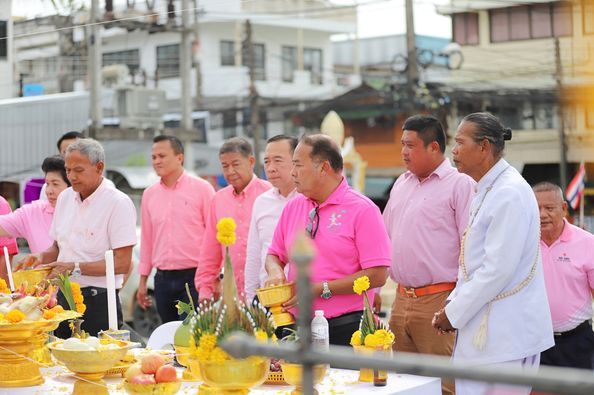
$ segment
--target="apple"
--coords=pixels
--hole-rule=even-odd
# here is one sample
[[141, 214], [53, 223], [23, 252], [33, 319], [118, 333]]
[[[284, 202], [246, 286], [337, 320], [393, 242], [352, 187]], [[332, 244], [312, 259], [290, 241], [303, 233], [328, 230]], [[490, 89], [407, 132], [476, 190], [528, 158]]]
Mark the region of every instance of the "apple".
[[124, 375], [125, 379], [129, 382], [131, 382], [133, 378], [137, 376], [142, 375], [142, 372], [140, 364], [132, 364], [126, 371]]
[[175, 382], [178, 380], [177, 376], [177, 372], [175, 368], [171, 365], [163, 365], [157, 370], [155, 376], [156, 383]]
[[158, 369], [165, 364], [165, 362], [162, 356], [156, 353], [152, 352], [145, 355], [141, 358], [141, 367], [142, 373], [149, 374], [155, 374]]
[[141, 375], [134, 376], [129, 382], [133, 384], [156, 384], [156, 382], [154, 376], [150, 374], [139, 374]]

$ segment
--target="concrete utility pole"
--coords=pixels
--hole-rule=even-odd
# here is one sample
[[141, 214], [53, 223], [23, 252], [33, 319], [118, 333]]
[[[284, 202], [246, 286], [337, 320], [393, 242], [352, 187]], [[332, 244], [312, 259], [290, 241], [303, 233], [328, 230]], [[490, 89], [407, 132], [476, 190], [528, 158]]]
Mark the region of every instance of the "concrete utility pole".
[[414, 95], [414, 88], [417, 84], [419, 79], [418, 67], [416, 53], [416, 41], [415, 36], [414, 21], [413, 0], [405, 0], [406, 16], [406, 31], [407, 53], [407, 61], [408, 65], [407, 72], [407, 80], [410, 93]]
[[193, 61], [194, 66], [195, 70], [196, 84], [196, 92], [195, 101], [197, 109], [201, 108], [202, 104], [202, 87], [200, 49], [200, 44], [199, 17], [198, 0], [193, 0], [194, 14], [194, 18], [195, 18], [193, 27], [194, 33], [194, 39], [192, 47]]
[[99, 13], [98, 0], [92, 0], [91, 5], [90, 32], [88, 46], [89, 50], [88, 65], [87, 67], [90, 78], [90, 111], [91, 125], [89, 131], [89, 137], [93, 138], [97, 138], [97, 133], [102, 127], [101, 87], [101, 69], [102, 61], [100, 28], [97, 24]]
[[565, 127], [563, 105], [562, 95], [563, 87], [562, 77], [563, 75], [561, 60], [560, 47], [559, 39], [555, 38], [555, 54], [556, 70], [555, 77], [557, 85], [558, 97], [559, 136], [560, 160], [559, 164], [560, 176], [560, 185], [564, 193], [568, 184], [567, 181], [567, 148], [565, 136]]
[[[182, 38], [180, 48], [180, 59], [181, 105], [182, 114], [181, 123], [182, 134], [186, 136], [189, 135], [193, 128], [192, 115], [190, 75], [192, 58], [191, 43], [190, 37], [191, 31], [189, 23], [189, 0], [182, 0], [181, 10], [182, 24]], [[185, 149], [185, 158], [184, 162], [186, 169], [193, 170], [194, 166], [194, 161], [191, 143], [191, 139], [187, 139], [184, 143]]]
[[260, 152], [260, 140], [259, 117], [259, 109], [258, 98], [259, 98], [255, 82], [255, 55], [252, 34], [252, 29], [250, 21], [246, 19], [246, 33], [247, 55], [250, 83], [249, 87], [250, 107], [250, 111], [251, 117], [250, 122], [252, 134], [254, 142], [254, 153], [256, 160], [254, 169], [257, 176], [261, 177], [261, 168], [259, 156]]

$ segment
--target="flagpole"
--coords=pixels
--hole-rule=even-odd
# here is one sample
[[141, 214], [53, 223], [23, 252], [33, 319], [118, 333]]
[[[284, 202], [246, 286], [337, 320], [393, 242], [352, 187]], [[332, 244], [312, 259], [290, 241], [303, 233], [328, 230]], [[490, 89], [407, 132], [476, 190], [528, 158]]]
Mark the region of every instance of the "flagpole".
[[582, 229], [585, 229], [584, 208], [584, 204], [585, 198], [584, 193], [585, 195], [585, 191], [582, 191], [580, 198], [580, 205], [579, 220], [579, 224]]

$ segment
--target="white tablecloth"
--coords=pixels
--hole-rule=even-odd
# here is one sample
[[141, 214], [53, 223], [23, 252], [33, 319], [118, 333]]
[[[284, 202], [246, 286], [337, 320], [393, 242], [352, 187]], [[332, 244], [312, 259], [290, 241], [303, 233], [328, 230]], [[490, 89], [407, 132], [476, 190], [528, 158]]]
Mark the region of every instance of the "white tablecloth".
[[[372, 383], [361, 383], [357, 382], [358, 372], [349, 370], [330, 369], [323, 382], [316, 386], [320, 394], [342, 394], [346, 395], [368, 393], [386, 395], [390, 394], [407, 395], [441, 395], [441, 379], [400, 374], [389, 374], [387, 387], [374, 387]], [[72, 394], [75, 381], [75, 377], [62, 366], [42, 369], [42, 373], [45, 378], [45, 383], [39, 386], [16, 388], [0, 388], [0, 395], [10, 395], [31, 394], [35, 395], [58, 394]], [[281, 386], [263, 385], [253, 389], [250, 393], [259, 395], [272, 394], [278, 394], [289, 395], [292, 387], [288, 386]], [[122, 384], [122, 379], [118, 376], [113, 376], [103, 379], [110, 395], [125, 394]], [[194, 395], [198, 393], [199, 382], [184, 382], [178, 394], [189, 395]]]

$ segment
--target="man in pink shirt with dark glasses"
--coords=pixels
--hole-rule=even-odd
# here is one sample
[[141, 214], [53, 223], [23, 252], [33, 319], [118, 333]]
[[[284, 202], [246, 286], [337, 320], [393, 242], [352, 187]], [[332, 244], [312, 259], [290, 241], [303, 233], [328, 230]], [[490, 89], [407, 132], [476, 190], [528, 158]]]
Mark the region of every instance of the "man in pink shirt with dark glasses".
[[154, 138], [152, 149], [152, 165], [160, 181], [146, 189], [143, 195], [141, 207], [141, 244], [139, 270], [140, 282], [137, 294], [137, 301], [142, 308], [150, 306], [150, 299], [147, 294], [147, 280], [153, 268], [157, 270], [155, 277], [155, 294], [157, 309], [163, 323], [179, 319], [176, 303], [178, 300], [190, 303], [184, 286], [187, 282], [194, 302], [197, 302], [197, 294], [194, 284], [194, 279], [200, 256], [200, 250], [208, 216], [211, 200], [215, 193], [214, 188], [204, 179], [192, 176], [184, 171], [184, 149], [180, 140], [173, 136], [160, 135]]
[[[365, 275], [369, 277], [371, 286], [370, 297], [373, 301], [374, 289], [385, 283], [390, 262], [390, 248], [389, 241], [378, 207], [366, 197], [350, 188], [343, 174], [343, 160], [338, 145], [327, 136], [319, 134], [303, 137], [294, 152], [292, 175], [299, 195], [287, 203], [276, 228], [266, 261], [267, 279], [266, 286], [295, 280], [296, 270], [289, 258], [289, 252], [297, 235], [305, 230], [310, 235], [316, 248], [316, 255], [310, 267], [313, 302], [312, 310], [322, 310], [329, 323], [330, 344], [349, 345], [352, 334], [358, 329], [363, 309], [363, 297], [353, 292], [353, 280]], [[296, 305], [298, 298], [294, 297], [283, 305], [284, 310], [292, 310]], [[285, 276], [284, 267], [289, 264], [289, 276]]]
[[[397, 179], [383, 214], [386, 227], [392, 243], [392, 265], [390, 269], [391, 278], [399, 285], [392, 307], [390, 326], [395, 335], [394, 349], [399, 351], [450, 356], [453, 349], [455, 335], [449, 332], [438, 337], [431, 323], [434, 312], [441, 307], [456, 284], [461, 237], [467, 224], [475, 182], [468, 176], [457, 171], [444, 156], [446, 141], [446, 135], [438, 119], [431, 116], [419, 115], [408, 118], [403, 124], [402, 155], [408, 171]], [[444, 379], [442, 386], [444, 395], [454, 393], [454, 384]]]

